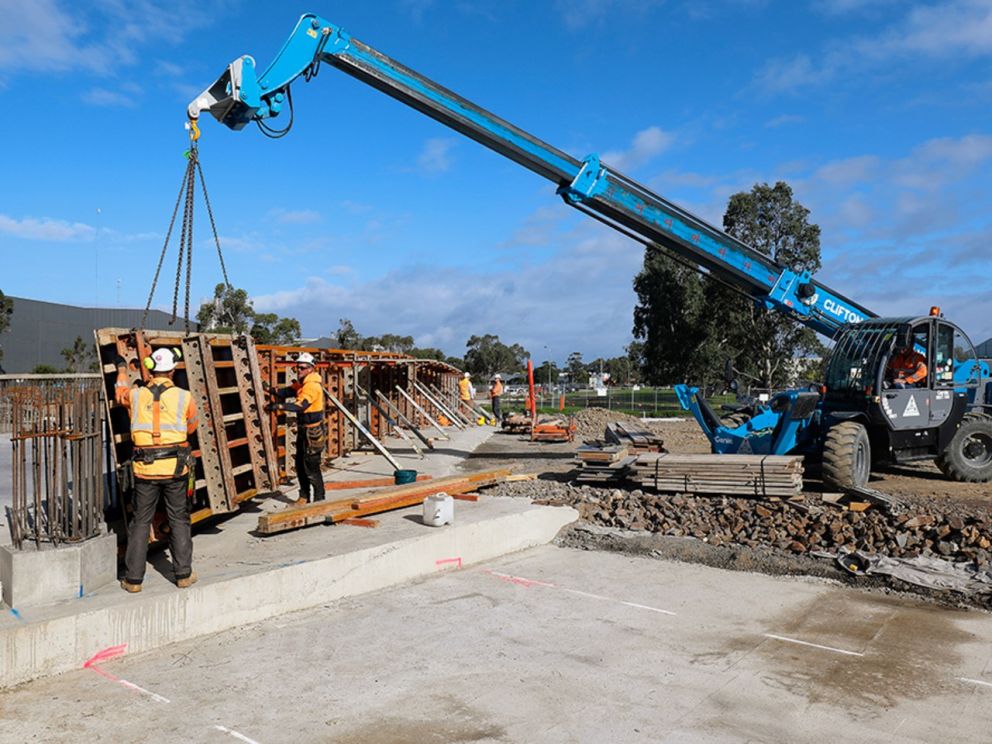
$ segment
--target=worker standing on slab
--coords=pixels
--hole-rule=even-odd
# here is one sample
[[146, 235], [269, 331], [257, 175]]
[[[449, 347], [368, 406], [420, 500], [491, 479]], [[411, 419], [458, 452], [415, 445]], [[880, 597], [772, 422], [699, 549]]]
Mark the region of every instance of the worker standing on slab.
[[496, 373], [490, 386], [489, 393], [495, 421], [498, 422], [502, 419], [500, 403], [504, 390], [504, 386], [500, 374]]
[[459, 398], [469, 404], [474, 398], [474, 390], [471, 381], [471, 374], [467, 371], [463, 373], [463, 378], [458, 382], [459, 390]]
[[127, 540], [125, 577], [120, 586], [130, 593], [140, 592], [145, 574], [151, 522], [160, 497], [164, 500], [170, 528], [170, 550], [177, 587], [186, 588], [196, 582], [197, 576], [192, 570], [192, 539], [188, 497], [192, 494], [191, 482], [194, 476], [194, 460], [187, 439], [197, 428], [197, 411], [191, 393], [173, 384], [173, 377], [181, 352], [177, 349], [160, 348], [143, 362], [153, 375], [147, 386], [131, 388], [125, 360], [120, 357], [116, 360], [118, 374], [115, 389], [115, 400], [130, 411], [130, 429], [133, 448], [132, 460], [127, 464], [133, 472], [133, 516]]
[[269, 409], [297, 412], [297, 434], [295, 464], [300, 490], [296, 505], [303, 505], [312, 501], [324, 500], [325, 494], [321, 471], [321, 458], [326, 445], [328, 432], [325, 415], [325, 398], [321, 378], [314, 365], [314, 358], [309, 352], [301, 352], [296, 359], [297, 380], [292, 386], [273, 391], [278, 398], [295, 400], [274, 403]]

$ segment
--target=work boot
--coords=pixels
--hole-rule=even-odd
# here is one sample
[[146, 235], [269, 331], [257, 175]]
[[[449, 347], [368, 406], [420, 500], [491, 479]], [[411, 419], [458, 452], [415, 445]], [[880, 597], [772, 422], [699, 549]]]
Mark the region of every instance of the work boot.
[[309, 502], [307, 498], [302, 497], [298, 497], [295, 502], [295, 506], [304, 506], [308, 504]]
[[125, 579], [120, 582], [121, 588], [130, 593], [138, 593], [142, 591], [142, 586], [139, 582], [138, 584], [132, 583]]
[[177, 579], [176, 583], [177, 587], [182, 589], [187, 588], [191, 586], [198, 581], [198, 577], [194, 570], [188, 577]]

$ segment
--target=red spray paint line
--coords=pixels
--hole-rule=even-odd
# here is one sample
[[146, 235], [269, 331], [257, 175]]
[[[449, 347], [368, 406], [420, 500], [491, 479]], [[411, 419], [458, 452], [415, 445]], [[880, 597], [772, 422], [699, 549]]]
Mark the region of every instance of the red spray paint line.
[[457, 557], [453, 558], [438, 559], [435, 562], [436, 567], [440, 568], [445, 565], [451, 564], [455, 564], [455, 567], [458, 569], [462, 568], [462, 557]]
[[116, 676], [102, 669], [98, 664], [118, 658], [126, 653], [127, 643], [116, 646], [112, 646], [97, 653], [83, 664], [83, 668], [92, 670], [110, 681], [114, 682], [134, 691], [144, 694], [159, 702], [170, 703], [168, 699], [164, 697], [139, 686], [125, 679]]

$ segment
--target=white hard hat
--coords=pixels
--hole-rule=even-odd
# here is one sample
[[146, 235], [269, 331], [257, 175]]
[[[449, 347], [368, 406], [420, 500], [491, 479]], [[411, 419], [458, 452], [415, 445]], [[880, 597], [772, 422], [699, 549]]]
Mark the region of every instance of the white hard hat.
[[177, 364], [178, 359], [181, 358], [181, 353], [178, 349], [160, 348], [152, 353], [151, 357], [145, 363], [153, 372], [168, 372], [174, 370]]
[[313, 355], [307, 352], [301, 352], [296, 358], [296, 364], [301, 365], [305, 364], [308, 365], [313, 366], [315, 361]]
[[467, 371], [463, 373], [464, 378], [468, 378], [472, 375], [469, 374], [471, 373]]
[[494, 379], [501, 379], [501, 374], [497, 373], [494, 375]]

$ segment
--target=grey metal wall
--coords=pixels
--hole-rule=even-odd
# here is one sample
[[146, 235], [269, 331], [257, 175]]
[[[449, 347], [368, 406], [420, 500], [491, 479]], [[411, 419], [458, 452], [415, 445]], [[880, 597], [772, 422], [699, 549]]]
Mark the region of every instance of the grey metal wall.
[[[129, 309], [87, 308], [52, 303], [7, 295], [14, 303], [10, 327], [0, 335], [0, 347], [3, 351], [0, 366], [7, 373], [30, 373], [37, 365], [46, 364], [61, 370], [67, 365], [60, 351], [72, 346], [77, 336], [94, 349], [93, 330], [99, 328], [110, 327], [129, 328], [136, 327], [141, 321], [143, 310]], [[178, 318], [175, 325], [169, 325], [170, 314], [152, 309], [149, 313], [145, 328], [151, 330], [184, 330], [183, 320]], [[194, 323], [191, 330], [197, 330]]]

